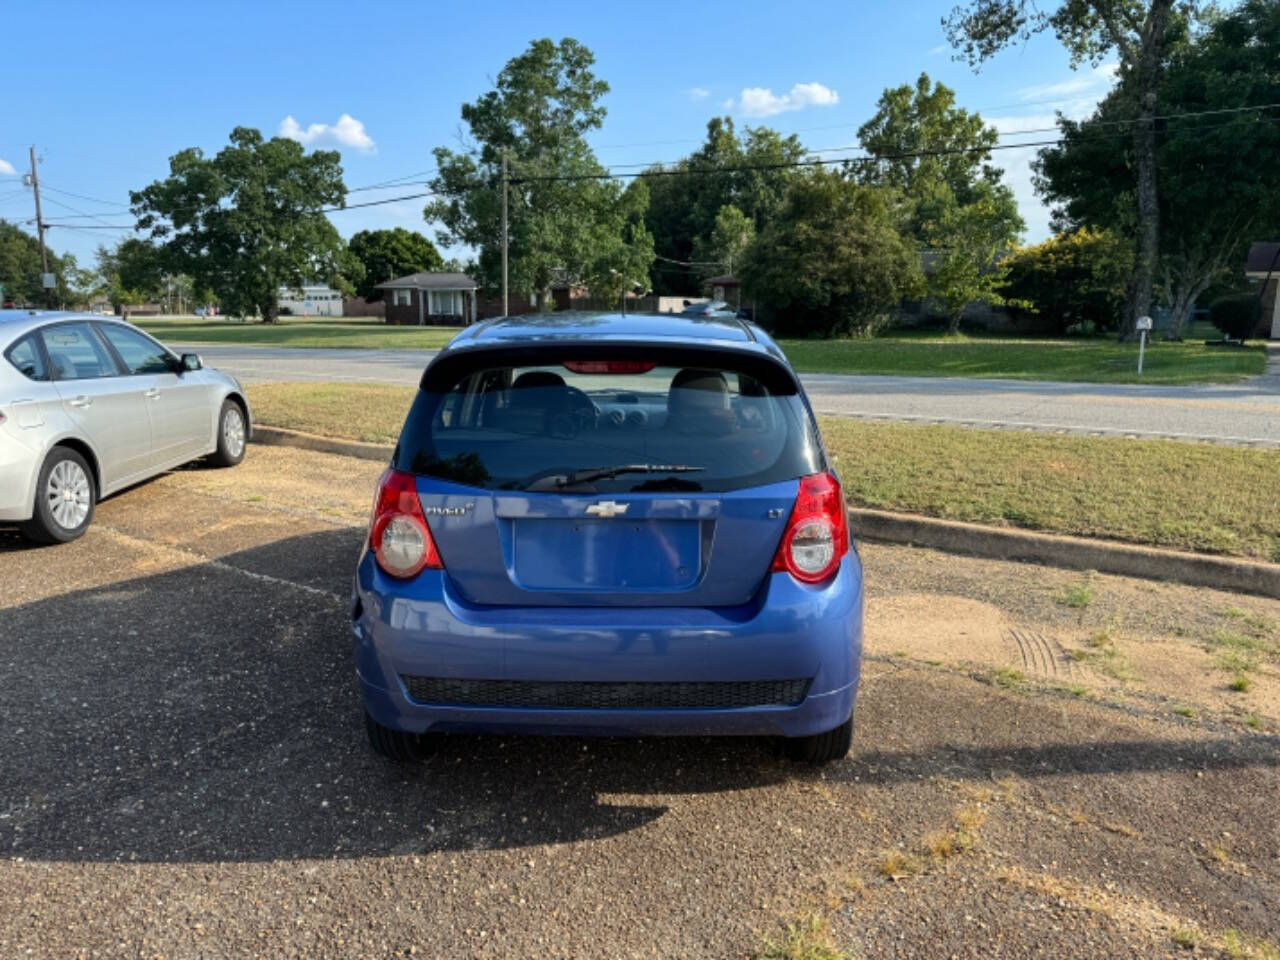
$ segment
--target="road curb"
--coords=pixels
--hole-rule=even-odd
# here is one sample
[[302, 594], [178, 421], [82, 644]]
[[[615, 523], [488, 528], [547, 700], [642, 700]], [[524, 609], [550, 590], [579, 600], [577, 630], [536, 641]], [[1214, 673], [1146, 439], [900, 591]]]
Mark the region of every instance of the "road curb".
[[[853, 536], [865, 540], [922, 547], [988, 559], [1028, 562], [1067, 569], [1086, 570], [1260, 595], [1280, 599], [1280, 565], [1101, 540], [1007, 528], [854, 507], [848, 510]], [[393, 445], [344, 440], [255, 423], [252, 441], [385, 462], [389, 461]]]
[[287, 446], [314, 451], [385, 462], [389, 461], [394, 447], [390, 445], [335, 438], [255, 423], [253, 427], [252, 441], [272, 445]]
[[849, 511], [852, 532], [860, 539], [925, 547], [983, 558], [1029, 562], [1075, 570], [1089, 570], [1260, 595], [1280, 599], [1280, 565], [1108, 541], [998, 527], [852, 507]]

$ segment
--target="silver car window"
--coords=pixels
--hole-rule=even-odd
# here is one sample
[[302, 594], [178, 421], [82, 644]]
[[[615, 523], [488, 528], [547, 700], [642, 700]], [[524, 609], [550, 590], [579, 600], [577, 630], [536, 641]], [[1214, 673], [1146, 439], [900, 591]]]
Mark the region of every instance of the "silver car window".
[[127, 372], [131, 374], [144, 374], [165, 373], [171, 370], [169, 355], [165, 349], [155, 342], [136, 332], [115, 324], [107, 323], [98, 325], [99, 330], [114, 348], [124, 362]]
[[7, 351], [5, 355], [11, 364], [28, 379], [35, 381], [45, 381], [49, 379], [42, 354], [33, 334], [29, 334], [13, 344]]
[[91, 379], [115, 376], [117, 372], [114, 362], [88, 324], [84, 322], [55, 324], [40, 330], [50, 364], [57, 380]]

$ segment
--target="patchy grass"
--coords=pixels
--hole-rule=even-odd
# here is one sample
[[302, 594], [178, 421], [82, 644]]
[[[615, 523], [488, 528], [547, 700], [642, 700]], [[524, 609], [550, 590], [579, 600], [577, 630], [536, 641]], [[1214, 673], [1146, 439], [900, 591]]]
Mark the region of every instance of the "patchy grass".
[[[821, 418], [826, 447], [835, 456], [847, 498], [851, 504], [954, 519], [1280, 561], [1280, 510], [1276, 509], [1275, 478], [1280, 472], [1280, 451], [1115, 438], [1080, 437]], [[292, 383], [248, 387], [257, 418], [263, 423], [329, 435], [390, 443], [397, 437], [414, 388], [360, 384]], [[1230, 624], [1243, 635], [1255, 630], [1243, 618]]]
[[1194, 949], [1200, 942], [1201, 937], [1198, 930], [1193, 927], [1178, 927], [1171, 932], [1171, 938], [1178, 947], [1189, 950]]
[[1099, 672], [1121, 682], [1128, 682], [1137, 679], [1137, 673], [1131, 661], [1118, 649], [1116, 633], [1109, 627], [1097, 631], [1087, 639], [1087, 649], [1073, 650], [1070, 655], [1075, 661], [1087, 663]]
[[897, 849], [890, 849], [883, 852], [875, 866], [877, 871], [881, 876], [891, 879], [896, 879], [917, 874], [921, 871], [921, 864], [917, 859], [907, 852]]
[[1229, 689], [1235, 692], [1248, 692], [1252, 686], [1252, 681], [1248, 676], [1241, 674], [1236, 674], [1228, 684]]
[[788, 924], [782, 931], [765, 939], [760, 950], [755, 954], [756, 960], [851, 960], [850, 956], [836, 947], [831, 938], [826, 922], [816, 914], [812, 914]]
[[284, 317], [274, 324], [224, 318], [170, 317], [166, 318], [137, 318], [136, 325], [166, 343], [195, 344], [225, 344], [317, 348], [418, 349], [439, 349], [458, 333], [461, 327], [420, 327], [387, 325], [378, 318], [336, 318], [332, 319]]
[[1059, 603], [1071, 608], [1080, 609], [1088, 607], [1093, 598], [1092, 589], [1087, 585], [1072, 585], [1066, 589], [1059, 598]]
[[1233, 382], [1263, 372], [1266, 356], [1260, 343], [1241, 348], [1206, 347], [1202, 341], [1189, 340], [1177, 344], [1154, 341], [1147, 344], [1142, 377], [1137, 374], [1138, 344], [1122, 344], [1110, 338], [1021, 338], [930, 333], [901, 333], [869, 339], [783, 340], [780, 344], [797, 370], [808, 372], [1071, 381], [1082, 382], [1176, 384]]
[[1009, 667], [995, 667], [989, 673], [991, 682], [1000, 687], [1007, 689], [1021, 689], [1029, 682], [1027, 676], [1019, 670]]
[[1192, 707], [1185, 705], [1176, 705], [1173, 709], [1173, 713], [1179, 716], [1190, 719], [1194, 719], [1198, 718], [1198, 712]]

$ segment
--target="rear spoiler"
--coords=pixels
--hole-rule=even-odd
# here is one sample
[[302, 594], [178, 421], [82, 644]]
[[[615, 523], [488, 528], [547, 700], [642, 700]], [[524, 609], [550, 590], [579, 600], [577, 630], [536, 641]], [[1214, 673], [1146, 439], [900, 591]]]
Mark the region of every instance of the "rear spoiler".
[[557, 366], [568, 360], [631, 360], [655, 362], [658, 366], [721, 369], [748, 375], [761, 383], [773, 395], [791, 395], [799, 393], [799, 386], [794, 373], [785, 363], [762, 351], [708, 344], [601, 341], [586, 343], [579, 341], [561, 342], [549, 341], [535, 344], [515, 346], [508, 344], [443, 351], [434, 358], [423, 373], [420, 383], [421, 390], [434, 393], [444, 393], [453, 389], [462, 379], [479, 370], [520, 366]]

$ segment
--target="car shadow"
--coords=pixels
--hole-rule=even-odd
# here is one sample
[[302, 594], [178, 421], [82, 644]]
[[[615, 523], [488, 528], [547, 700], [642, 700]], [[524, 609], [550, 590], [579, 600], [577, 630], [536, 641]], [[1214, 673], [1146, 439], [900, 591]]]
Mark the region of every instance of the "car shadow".
[[[342, 528], [291, 538], [177, 569], [121, 580], [3, 610], [0, 638], [8, 678], [0, 688], [0, 713], [9, 721], [0, 748], [0, 853], [27, 859], [172, 862], [347, 857], [457, 849], [490, 849], [603, 838], [642, 827], [665, 814], [664, 795], [740, 790], [786, 779], [794, 771], [768, 740], [531, 738], [448, 736], [439, 752], [419, 766], [399, 766], [372, 754], [366, 742], [352, 659], [347, 594], [363, 531]], [[32, 550], [21, 562], [58, 564], [55, 554]]]

